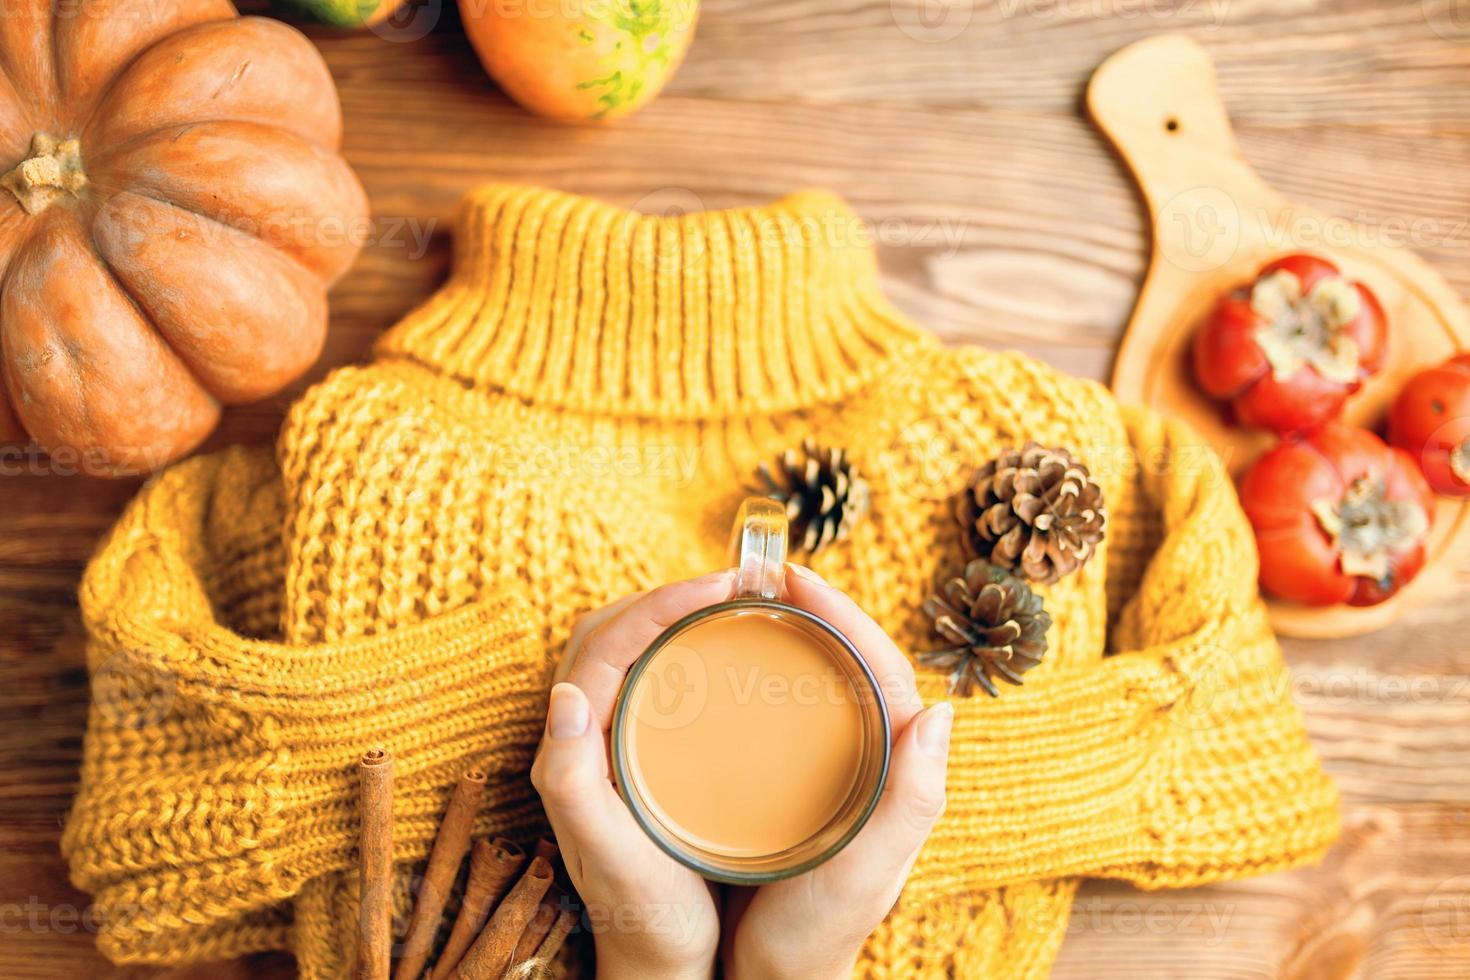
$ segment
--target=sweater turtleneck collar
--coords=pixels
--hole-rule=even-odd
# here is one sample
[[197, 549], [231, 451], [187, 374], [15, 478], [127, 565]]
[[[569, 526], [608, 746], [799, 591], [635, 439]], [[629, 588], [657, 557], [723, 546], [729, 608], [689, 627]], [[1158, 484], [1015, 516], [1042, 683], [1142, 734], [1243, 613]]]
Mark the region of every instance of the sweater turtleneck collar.
[[542, 189], [490, 185], [467, 194], [458, 215], [454, 271], [445, 287], [378, 342], [379, 355], [407, 357], [468, 383], [571, 409], [681, 418], [784, 411], [839, 399], [880, 373], [893, 358], [935, 341], [892, 308], [880, 293], [868, 228], [839, 198], [822, 192], [800, 192], [766, 206], [663, 217], [644, 215], [579, 196]]

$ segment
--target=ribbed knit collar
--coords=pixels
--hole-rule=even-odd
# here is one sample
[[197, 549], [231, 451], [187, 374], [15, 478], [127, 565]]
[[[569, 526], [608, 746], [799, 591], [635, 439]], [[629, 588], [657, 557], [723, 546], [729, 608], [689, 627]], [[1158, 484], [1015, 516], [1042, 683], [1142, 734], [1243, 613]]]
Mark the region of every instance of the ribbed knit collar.
[[699, 212], [673, 217], [643, 215], [575, 195], [541, 189], [490, 185], [469, 193], [460, 206], [453, 273], [443, 289], [380, 340], [379, 355], [408, 357], [467, 382], [572, 409], [683, 418], [783, 411], [841, 398], [885, 369], [893, 358], [935, 341], [892, 308], [880, 293], [868, 229], [840, 199], [822, 192], [797, 193], [765, 207]]

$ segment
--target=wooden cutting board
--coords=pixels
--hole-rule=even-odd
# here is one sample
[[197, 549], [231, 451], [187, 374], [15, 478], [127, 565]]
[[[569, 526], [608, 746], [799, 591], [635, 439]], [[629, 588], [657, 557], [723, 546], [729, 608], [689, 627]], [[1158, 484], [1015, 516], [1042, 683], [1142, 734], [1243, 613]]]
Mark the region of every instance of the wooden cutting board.
[[[1378, 430], [1394, 396], [1411, 374], [1470, 346], [1470, 313], [1439, 274], [1407, 250], [1387, 245], [1369, 230], [1290, 202], [1266, 184], [1237, 150], [1209, 56], [1201, 46], [1183, 35], [1159, 35], [1118, 50], [1095, 71], [1086, 93], [1090, 114], [1129, 166], [1142, 191], [1152, 223], [1152, 257], [1145, 281], [1115, 362], [1111, 386], [1123, 401], [1148, 405], [1193, 424], [1218, 449], [1236, 476], [1274, 442], [1270, 435], [1225, 425], [1220, 405], [1204, 397], [1193, 385], [1187, 356], [1193, 332], [1223, 292], [1251, 278], [1272, 257], [1297, 250], [1322, 255], [1376, 292], [1389, 318], [1390, 357], [1387, 366], [1350, 400], [1344, 413], [1349, 421]], [[1272, 622], [1283, 635], [1340, 638], [1381, 628], [1412, 607], [1432, 601], [1452, 586], [1459, 562], [1470, 552], [1470, 503], [1439, 497], [1425, 565], [1418, 577], [1386, 603], [1371, 607], [1310, 607], [1270, 601]]]

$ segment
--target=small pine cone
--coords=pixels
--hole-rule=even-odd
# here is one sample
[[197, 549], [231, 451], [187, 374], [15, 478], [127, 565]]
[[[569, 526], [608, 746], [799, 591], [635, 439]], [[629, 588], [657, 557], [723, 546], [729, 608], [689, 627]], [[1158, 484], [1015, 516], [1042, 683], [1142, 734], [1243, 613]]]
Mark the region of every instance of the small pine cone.
[[932, 619], [935, 631], [954, 646], [916, 654], [917, 661], [925, 666], [950, 670], [949, 687], [951, 695], [970, 696], [976, 683], [994, 698], [1000, 695], [993, 679], [997, 677], [1014, 685], [1022, 685], [1021, 675], [1041, 662], [1047, 648], [1047, 633], [1052, 622], [1040, 596], [1023, 580], [994, 565], [979, 559], [969, 562], [962, 576], [949, 579], [940, 591], [925, 601], [923, 610]]
[[820, 448], [812, 439], [805, 439], [799, 449], [789, 449], [776, 459], [774, 468], [762, 462], [757, 471], [762, 484], [756, 490], [784, 505], [790, 525], [790, 550], [813, 553], [832, 542], [844, 539], [854, 524], [867, 513], [869, 499], [867, 483], [854, 472], [842, 448]]
[[1031, 581], [1050, 585], [1088, 562], [1105, 533], [1106, 513], [1101, 488], [1069, 451], [1028, 442], [1022, 449], [1007, 451], [978, 469], [958, 501], [956, 516], [964, 530], [964, 542], [968, 554], [1020, 572]]

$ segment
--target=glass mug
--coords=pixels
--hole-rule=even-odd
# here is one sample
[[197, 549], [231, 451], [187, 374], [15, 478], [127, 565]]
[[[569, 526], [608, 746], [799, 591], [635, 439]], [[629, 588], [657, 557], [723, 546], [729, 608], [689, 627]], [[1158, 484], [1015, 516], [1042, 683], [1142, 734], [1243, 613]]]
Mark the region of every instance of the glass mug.
[[768, 498], [749, 498], [742, 504], [730, 548], [737, 573], [736, 597], [687, 615], [658, 636], [631, 667], [616, 701], [611, 734], [611, 753], [618, 790], [641, 826], [664, 852], [706, 878], [730, 884], [756, 885], [798, 875], [829, 859], [853, 839], [872, 814], [887, 779], [891, 753], [891, 725], [879, 682], [853, 643], [823, 618], [779, 599], [784, 583], [788, 522], [783, 507]]

